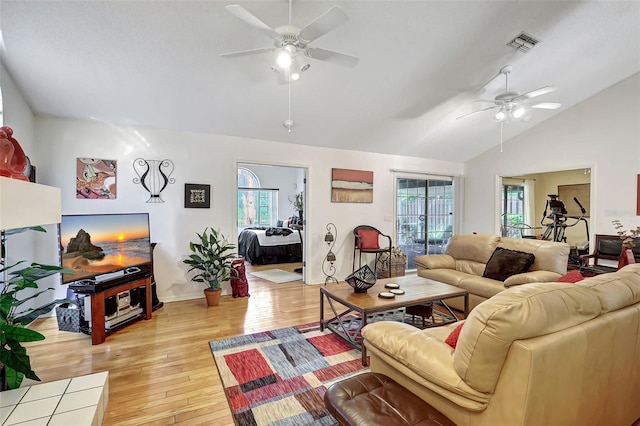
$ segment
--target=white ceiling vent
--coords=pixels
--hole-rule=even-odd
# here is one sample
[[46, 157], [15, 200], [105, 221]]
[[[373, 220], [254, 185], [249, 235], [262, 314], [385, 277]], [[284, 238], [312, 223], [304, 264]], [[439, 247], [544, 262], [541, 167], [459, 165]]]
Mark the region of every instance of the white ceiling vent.
[[507, 46], [515, 48], [523, 52], [526, 52], [535, 46], [539, 41], [539, 40], [528, 34], [523, 32], [520, 34], [508, 43], [507, 42]]

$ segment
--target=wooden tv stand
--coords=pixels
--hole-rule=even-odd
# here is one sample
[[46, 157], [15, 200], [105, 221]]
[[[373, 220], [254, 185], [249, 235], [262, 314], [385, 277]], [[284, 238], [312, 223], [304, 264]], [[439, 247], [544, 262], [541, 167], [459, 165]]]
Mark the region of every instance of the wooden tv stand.
[[143, 317], [148, 320], [152, 318], [152, 277], [148, 268], [142, 268], [139, 272], [121, 276], [114, 279], [102, 282], [85, 284], [81, 282], [70, 285], [71, 290], [78, 294], [90, 296], [91, 316], [91, 336], [93, 345], [97, 345], [104, 342], [107, 334], [105, 312], [105, 300], [110, 297], [115, 296], [125, 291], [143, 287], [145, 288], [145, 296], [144, 301], [140, 301], [141, 305], [144, 304], [142, 312], [138, 315], [123, 321], [122, 324], [118, 324], [113, 328], [118, 328], [132, 321]]
[[107, 297], [114, 296], [124, 291], [145, 286], [145, 300], [144, 317], [147, 321], [152, 318], [152, 304], [151, 276], [131, 281], [109, 288], [105, 290], [90, 294], [91, 298], [91, 329], [92, 345], [102, 344], [106, 340], [105, 317], [105, 300]]

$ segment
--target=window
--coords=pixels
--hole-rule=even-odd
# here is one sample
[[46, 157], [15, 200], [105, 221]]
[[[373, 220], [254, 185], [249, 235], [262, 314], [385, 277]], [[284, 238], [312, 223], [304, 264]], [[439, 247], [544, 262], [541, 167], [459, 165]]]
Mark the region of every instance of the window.
[[261, 188], [260, 182], [256, 174], [246, 168], [238, 167], [238, 227], [241, 228], [253, 226], [272, 226], [276, 225], [278, 214], [278, 189], [273, 189]]
[[502, 214], [501, 218], [502, 236], [517, 238], [521, 238], [524, 226], [524, 186], [518, 185], [509, 185], [507, 184], [502, 186]]

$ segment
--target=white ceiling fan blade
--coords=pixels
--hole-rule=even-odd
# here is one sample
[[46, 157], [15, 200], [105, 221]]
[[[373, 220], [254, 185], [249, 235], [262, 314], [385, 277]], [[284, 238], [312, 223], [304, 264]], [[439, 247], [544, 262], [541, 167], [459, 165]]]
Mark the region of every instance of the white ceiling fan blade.
[[334, 6], [300, 30], [298, 37], [308, 43], [318, 38], [349, 20], [349, 18], [343, 10], [336, 6]]
[[471, 116], [472, 115], [478, 114], [478, 113], [493, 109], [497, 108], [499, 106], [495, 105], [490, 107], [489, 107], [463, 115], [456, 118], [457, 119], [459, 119]]
[[276, 50], [276, 48], [274, 47], [270, 47], [268, 48], [259, 48], [241, 51], [232, 52], [221, 54], [220, 55], [221, 57], [230, 58], [240, 57], [245, 56], [263, 53], [272, 52]]
[[521, 95], [516, 98], [518, 100], [529, 99], [549, 93], [554, 91], [558, 89], [557, 88], [552, 86], [545, 86], [540, 88], [539, 88]]
[[282, 39], [281, 35], [267, 25], [259, 19], [245, 9], [239, 5], [227, 5], [226, 8], [228, 11], [254, 28], [260, 31], [269, 37], [280, 42]]
[[356, 66], [359, 60], [359, 58], [349, 55], [333, 51], [320, 48], [308, 48], [306, 52], [307, 56], [311, 58], [320, 60], [351, 68]]
[[553, 110], [557, 109], [561, 107], [561, 103], [553, 102], [538, 102], [540, 103], [532, 104], [531, 107], [533, 108], [546, 109]]
[[476, 102], [494, 103], [496, 105], [503, 105], [504, 103], [504, 101], [503, 100], [491, 99], [477, 99], [473, 101]]

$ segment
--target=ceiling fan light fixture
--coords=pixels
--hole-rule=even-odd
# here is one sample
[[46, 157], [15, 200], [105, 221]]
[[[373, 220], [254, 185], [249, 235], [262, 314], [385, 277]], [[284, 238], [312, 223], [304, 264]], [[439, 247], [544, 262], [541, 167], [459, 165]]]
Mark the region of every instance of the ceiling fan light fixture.
[[302, 54], [297, 54], [295, 58], [295, 64], [298, 69], [300, 72], [304, 72], [308, 70], [309, 69], [311, 65], [306, 60]]
[[519, 106], [519, 107], [512, 111], [512, 116], [516, 119], [518, 119], [523, 118], [526, 112], [526, 108], [523, 106]]
[[494, 119], [497, 121], [504, 121], [506, 120], [508, 116], [507, 112], [504, 108], [500, 108], [500, 110], [495, 114]]
[[277, 65], [283, 70], [287, 70], [290, 68], [293, 61], [293, 57], [295, 54], [296, 50], [295, 46], [291, 45], [286, 45], [279, 51], [276, 60]]

